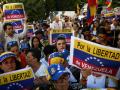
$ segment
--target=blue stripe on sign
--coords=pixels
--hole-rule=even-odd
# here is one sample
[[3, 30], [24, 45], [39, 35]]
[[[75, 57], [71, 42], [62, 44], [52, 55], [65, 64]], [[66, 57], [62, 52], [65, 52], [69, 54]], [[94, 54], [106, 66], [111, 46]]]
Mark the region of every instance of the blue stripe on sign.
[[82, 51], [75, 49], [74, 50], [74, 54], [73, 52], [74, 57], [78, 58], [87, 62], [91, 64], [93, 64], [97, 66], [102, 66], [102, 65], [107, 67], [116, 68], [116, 69], [120, 67], [120, 62], [111, 60], [106, 60], [108, 59], [101, 58], [94, 56]]

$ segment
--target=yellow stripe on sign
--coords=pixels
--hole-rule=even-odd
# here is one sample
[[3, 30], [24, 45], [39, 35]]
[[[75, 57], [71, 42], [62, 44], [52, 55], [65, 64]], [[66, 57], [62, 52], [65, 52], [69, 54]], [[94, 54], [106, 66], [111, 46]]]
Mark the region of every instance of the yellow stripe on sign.
[[72, 33], [74, 31], [70, 29], [64, 29], [62, 30], [51, 30], [52, 35], [53, 34], [58, 33]]
[[23, 9], [23, 4], [6, 4], [4, 7], [5, 10], [10, 10], [19, 9]]
[[26, 27], [29, 29], [33, 29], [33, 26], [29, 25]]
[[21, 70], [23, 71], [19, 70], [13, 73], [5, 74], [4, 72], [4, 75], [0, 75], [0, 85], [2, 85], [14, 82], [19, 81], [20, 81], [32, 78], [34, 77], [32, 70], [33, 69], [29, 69], [25, 70]]
[[101, 58], [108, 59], [109, 60], [120, 61], [120, 50], [115, 48], [114, 50], [112, 47], [112, 49], [109, 47], [104, 46], [90, 42], [88, 42], [81, 40], [82, 41], [75, 39], [74, 42], [74, 48], [82, 51], [95, 56]]

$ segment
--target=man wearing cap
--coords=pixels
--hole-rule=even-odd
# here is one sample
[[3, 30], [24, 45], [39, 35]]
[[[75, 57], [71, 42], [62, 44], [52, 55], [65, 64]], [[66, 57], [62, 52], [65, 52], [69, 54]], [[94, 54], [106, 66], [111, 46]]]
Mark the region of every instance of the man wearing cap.
[[65, 68], [61, 65], [59, 64], [53, 64], [48, 67], [48, 71], [51, 77], [51, 81], [53, 85], [52, 89], [50, 90], [72, 90], [69, 88], [69, 84], [68, 80], [69, 76], [69, 72], [66, 72]]
[[69, 81], [72, 83], [75, 82], [73, 83], [77, 82], [76, 78], [74, 77], [72, 73], [68, 67], [68, 63], [67, 56], [70, 54], [66, 51], [68, 50], [63, 50], [63, 52], [55, 52], [51, 54], [50, 55], [48, 61], [49, 59], [49, 65], [55, 64], [59, 64], [63, 65], [66, 71], [70, 73]]

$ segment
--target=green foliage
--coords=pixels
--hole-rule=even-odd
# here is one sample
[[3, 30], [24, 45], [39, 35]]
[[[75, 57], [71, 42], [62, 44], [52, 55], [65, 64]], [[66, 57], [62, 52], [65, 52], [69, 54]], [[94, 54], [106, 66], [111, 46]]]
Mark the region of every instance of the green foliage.
[[[35, 20], [39, 20], [44, 19], [49, 16], [50, 11], [72, 11], [76, 10], [77, 3], [78, 5], [79, 3], [80, 7], [85, 3], [88, 1], [86, 0], [7, 0], [8, 2], [20, 2], [24, 3], [25, 9], [26, 12], [28, 17], [29, 21]], [[120, 6], [120, 1], [118, 0], [113, 0], [112, 7]], [[106, 0], [99, 0], [100, 4], [104, 5], [105, 1]], [[2, 0], [2, 1], [6, 1], [6, 0]]]

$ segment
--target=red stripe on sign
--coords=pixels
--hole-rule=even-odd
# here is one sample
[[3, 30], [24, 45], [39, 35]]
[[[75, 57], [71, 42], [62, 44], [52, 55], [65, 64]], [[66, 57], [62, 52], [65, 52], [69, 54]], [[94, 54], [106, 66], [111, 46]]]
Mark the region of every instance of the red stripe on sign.
[[16, 14], [12, 15], [14, 14], [10, 15], [6, 15], [5, 18], [8, 19], [20, 19], [25, 17], [24, 14], [18, 14], [20, 15]]
[[102, 73], [107, 74], [114, 76], [115, 76], [118, 70], [114, 68], [104, 67], [106, 66], [101, 67], [103, 66], [99, 67], [101, 66], [96, 66], [92, 64], [90, 64], [83, 60], [81, 60], [75, 57], [73, 57], [73, 64], [80, 68], [87, 69], [92, 69], [93, 71]]

